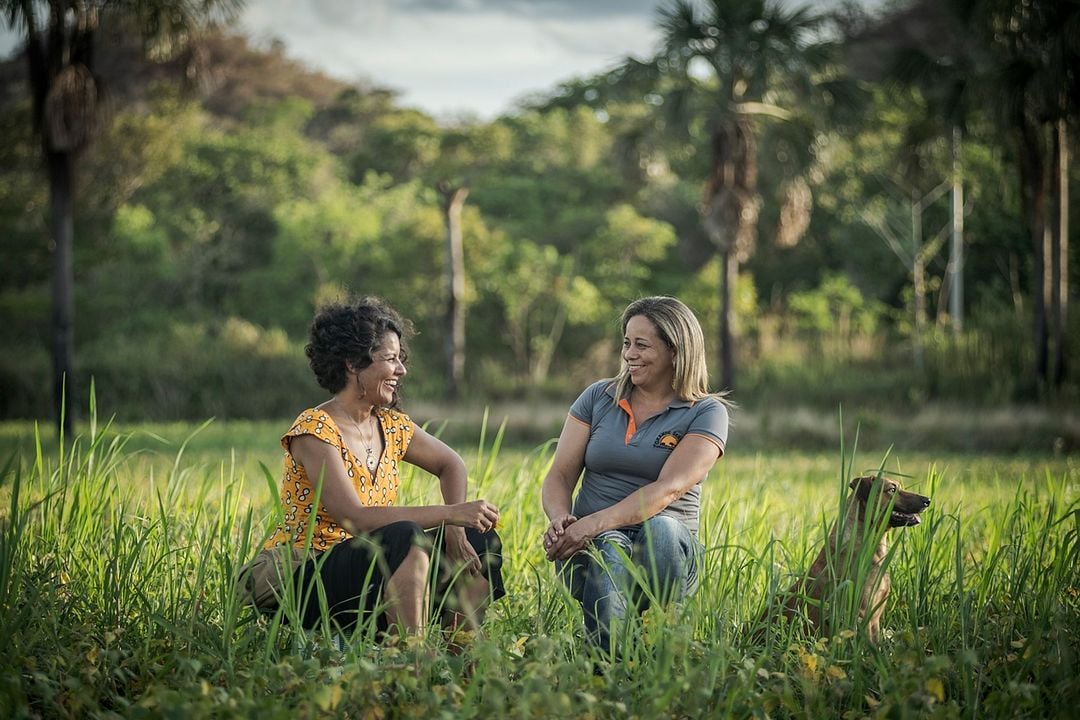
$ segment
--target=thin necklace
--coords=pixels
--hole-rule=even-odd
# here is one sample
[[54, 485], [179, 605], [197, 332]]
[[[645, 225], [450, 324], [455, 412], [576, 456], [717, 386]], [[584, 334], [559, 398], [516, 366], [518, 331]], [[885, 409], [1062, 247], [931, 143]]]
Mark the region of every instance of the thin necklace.
[[[373, 474], [378, 464], [378, 459], [375, 454], [373, 448], [363, 441], [363, 433], [359, 425], [345, 409], [342, 405], [342, 409], [345, 415], [358, 431], [358, 439], [366, 453], [366, 457], [364, 463], [369, 472]], [[368, 417], [370, 426], [370, 420], [374, 413]]]

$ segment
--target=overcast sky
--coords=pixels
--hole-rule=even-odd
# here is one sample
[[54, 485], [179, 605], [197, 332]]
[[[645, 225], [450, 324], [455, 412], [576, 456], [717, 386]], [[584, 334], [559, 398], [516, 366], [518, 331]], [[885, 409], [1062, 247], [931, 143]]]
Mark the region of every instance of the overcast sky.
[[488, 119], [510, 109], [514, 100], [532, 92], [550, 90], [563, 80], [608, 69], [629, 54], [647, 55], [659, 39], [654, 24], [656, 0], [250, 0], [240, 21], [243, 28], [256, 41], [277, 37], [285, 42], [288, 55], [345, 80], [366, 80], [401, 91], [401, 102], [439, 116], [472, 113]]
[[[655, 27], [657, 0], [249, 0], [239, 20], [240, 29], [260, 46], [275, 38], [285, 42], [287, 55], [345, 81], [366, 81], [400, 91], [401, 104], [420, 108], [440, 118], [469, 114], [488, 119], [511, 109], [514, 101], [532, 93], [553, 90], [561, 81], [605, 71], [629, 55], [650, 56], [660, 38]], [[0, 33], [0, 54], [8, 54], [16, 39], [9, 33]], [[820, 7], [835, 5], [838, 0], [819, 0], [810, 4]], [[789, 5], [805, 4], [794, 0], [782, 0]]]

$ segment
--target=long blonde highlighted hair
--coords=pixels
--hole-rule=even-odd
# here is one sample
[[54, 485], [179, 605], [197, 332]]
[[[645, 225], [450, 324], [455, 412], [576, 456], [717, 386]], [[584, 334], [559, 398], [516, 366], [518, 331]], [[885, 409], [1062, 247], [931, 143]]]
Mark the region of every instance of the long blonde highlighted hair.
[[[674, 353], [674, 372], [671, 388], [679, 399], [693, 402], [712, 395], [708, 389], [708, 374], [703, 333], [696, 316], [684, 303], [674, 297], [662, 296], [640, 298], [629, 304], [621, 315], [621, 327], [624, 334], [628, 323], [634, 316], [643, 316], [652, 323], [661, 339]], [[628, 366], [623, 360], [621, 369], [615, 380], [615, 401], [629, 397], [632, 387]]]

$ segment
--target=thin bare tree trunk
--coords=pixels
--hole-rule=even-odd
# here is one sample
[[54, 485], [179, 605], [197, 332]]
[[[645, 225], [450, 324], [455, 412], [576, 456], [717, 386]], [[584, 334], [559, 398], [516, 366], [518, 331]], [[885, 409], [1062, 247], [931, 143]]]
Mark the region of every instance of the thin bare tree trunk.
[[1034, 380], [1036, 391], [1040, 391], [1045, 387], [1048, 376], [1048, 332], [1047, 309], [1049, 302], [1049, 235], [1046, 219], [1046, 170], [1043, 144], [1039, 135], [1041, 129], [1025, 119], [1020, 130], [1020, 151], [1021, 187], [1033, 247], [1033, 280], [1031, 289], [1033, 305], [1033, 322]]
[[51, 227], [53, 243], [52, 328], [54, 411], [58, 427], [67, 439], [72, 437], [76, 402], [76, 387], [72, 370], [73, 341], [74, 337], [73, 252], [74, 233], [73, 218], [73, 159], [70, 152], [49, 152], [48, 157]]
[[953, 158], [952, 179], [952, 229], [949, 266], [949, 305], [953, 331], [958, 335], [963, 332], [964, 318], [963, 296], [964, 292], [963, 278], [964, 270], [963, 245], [963, 179], [961, 157], [962, 138], [960, 127], [954, 126], [952, 136], [952, 154]]
[[720, 324], [720, 346], [721, 388], [729, 389], [734, 387], [735, 370], [734, 355], [734, 305], [733, 300], [738, 274], [739, 265], [734, 248], [730, 248], [722, 252], [721, 279], [720, 285], [721, 293]]
[[1055, 182], [1057, 213], [1054, 231], [1053, 293], [1052, 305], [1053, 317], [1053, 353], [1054, 357], [1052, 383], [1054, 387], [1060, 388], [1066, 378], [1068, 352], [1067, 341], [1068, 290], [1069, 202], [1068, 157], [1068, 136], [1067, 121], [1063, 118], [1058, 120], [1055, 130]]
[[568, 312], [566, 304], [561, 302], [547, 335], [546, 341], [542, 345], [535, 353], [532, 364], [531, 376], [534, 387], [538, 387], [547, 380], [555, 352], [565, 328]]
[[442, 197], [446, 234], [446, 264], [447, 282], [446, 333], [444, 343], [446, 367], [447, 395], [452, 398], [459, 398], [464, 379], [465, 357], [465, 314], [464, 297], [465, 275], [461, 221], [462, 208], [469, 192], [467, 187], [454, 187], [444, 181], [436, 186]]
[[924, 366], [924, 358], [923, 343], [926, 326], [925, 292], [925, 259], [923, 253], [922, 224], [922, 207], [917, 192], [912, 201], [911, 210], [913, 265], [913, 298], [914, 328], [913, 343], [915, 368], [921, 377]]

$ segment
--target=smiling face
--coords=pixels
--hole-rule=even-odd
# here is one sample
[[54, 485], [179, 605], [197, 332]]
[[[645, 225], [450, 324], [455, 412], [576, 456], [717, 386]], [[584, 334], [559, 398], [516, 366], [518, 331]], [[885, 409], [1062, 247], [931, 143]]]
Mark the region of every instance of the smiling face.
[[391, 406], [395, 400], [400, 379], [407, 373], [401, 354], [400, 339], [395, 332], [387, 332], [381, 339], [371, 354], [372, 360], [370, 365], [356, 373], [362, 399], [378, 406]]
[[674, 375], [674, 352], [658, 334], [656, 328], [648, 318], [642, 315], [637, 315], [630, 318], [626, 325], [624, 337], [622, 357], [627, 366], [633, 386], [653, 390], [671, 389]]

